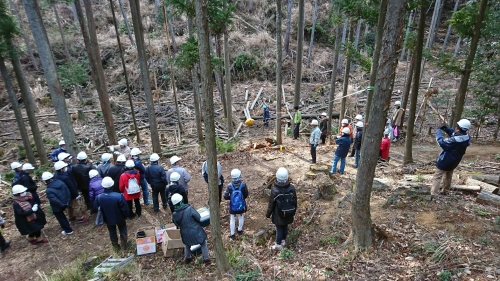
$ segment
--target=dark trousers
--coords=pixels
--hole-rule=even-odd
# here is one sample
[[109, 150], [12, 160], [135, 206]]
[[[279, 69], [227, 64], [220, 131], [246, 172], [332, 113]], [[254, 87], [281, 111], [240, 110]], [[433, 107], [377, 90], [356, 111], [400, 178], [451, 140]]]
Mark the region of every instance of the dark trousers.
[[0, 232], [0, 249], [3, 250], [5, 245], [5, 241], [6, 242], [4, 238], [1, 234]]
[[31, 192], [32, 196], [33, 199], [35, 203], [41, 205], [41, 202], [39, 196], [37, 192]]
[[299, 136], [300, 123], [298, 124], [294, 124], [293, 137], [295, 139], [297, 139]]
[[354, 157], [355, 153], [355, 149], [354, 144], [351, 150], [350, 157]]
[[313, 165], [314, 164], [316, 163], [316, 146], [315, 144], [311, 144], [310, 147], [310, 151]]
[[93, 202], [91, 202], [89, 194], [89, 190], [87, 189], [83, 189], [81, 190], [80, 190], [84, 199], [85, 204], [88, 210], [92, 209]]
[[135, 198], [137, 199], [129, 200], [125, 201], [127, 202], [130, 213], [130, 218], [134, 216], [134, 213], [132, 211], [132, 203], [134, 202], [136, 210], [135, 214], [140, 217], [141, 215], [142, 210], [140, 202], [140, 198]]
[[326, 143], [326, 135], [321, 135], [320, 140], [321, 138], [321, 143], [324, 144]]
[[288, 232], [288, 225], [280, 226], [276, 225], [276, 244], [281, 244], [281, 241], [286, 239]]
[[73, 231], [67, 218], [63, 211], [59, 211], [61, 212], [53, 212], [53, 213], [63, 230], [67, 233], [71, 232]]
[[165, 185], [161, 185], [159, 186], [152, 186], [153, 195], [152, 193], [153, 201], [153, 208], [155, 212], [158, 212], [159, 210], [159, 200], [158, 195], [160, 195], [162, 202], [163, 209], [164, 208], [166, 208], [167, 204], [166, 191], [165, 193], [166, 187]]
[[116, 225], [107, 225], [108, 230], [111, 242], [114, 245], [118, 244], [118, 238], [116, 228], [117, 226], [120, 234], [120, 238], [123, 244], [127, 242], [127, 228], [126, 221], [122, 221], [124, 222], [119, 223]]
[[30, 238], [39, 238], [41, 235], [41, 231], [38, 231], [36, 232], [31, 233], [27, 236]]

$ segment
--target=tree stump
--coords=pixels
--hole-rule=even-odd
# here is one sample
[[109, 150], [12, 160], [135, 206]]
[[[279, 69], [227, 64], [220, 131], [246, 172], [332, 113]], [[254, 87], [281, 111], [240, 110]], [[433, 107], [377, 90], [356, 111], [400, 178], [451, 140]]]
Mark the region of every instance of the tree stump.
[[329, 175], [330, 170], [328, 166], [327, 165], [323, 165], [313, 164], [311, 165], [310, 166], [310, 171], [314, 173], [322, 173], [326, 175]]
[[304, 180], [310, 179], [313, 180], [316, 178], [317, 174], [311, 171], [307, 171], [304, 175]]
[[317, 174], [314, 183], [313, 181], [313, 186], [316, 190], [314, 197], [315, 201], [316, 200], [322, 199], [330, 201], [333, 200], [334, 195], [337, 193], [334, 182], [327, 175], [323, 174]]

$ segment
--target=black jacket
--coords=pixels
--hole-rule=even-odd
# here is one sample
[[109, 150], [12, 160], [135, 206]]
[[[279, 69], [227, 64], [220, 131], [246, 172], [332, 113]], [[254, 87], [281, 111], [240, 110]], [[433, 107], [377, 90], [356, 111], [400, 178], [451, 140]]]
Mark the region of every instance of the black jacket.
[[436, 167], [441, 170], [445, 171], [449, 171], [453, 170], [458, 166], [461, 161], [463, 156], [465, 153], [467, 148], [470, 144], [470, 135], [465, 132], [460, 131], [456, 133], [451, 127], [443, 128], [450, 138], [444, 138], [443, 134], [441, 129], [437, 130], [435, 135], [437, 142], [442, 149], [440, 153], [436, 162]]
[[327, 132], [327, 127], [328, 119], [326, 118], [322, 120], [320, 124], [319, 129], [320, 129], [322, 133], [321, 134], [322, 136], [326, 136]]
[[[231, 184], [233, 185], [235, 190], [236, 190], [239, 188], [241, 183], [242, 183], [241, 192], [242, 190], [243, 197], [245, 200], [246, 203], [246, 199], [248, 196], [248, 189], [246, 183], [241, 181], [236, 181], [227, 185], [226, 190], [224, 194], [224, 198], [225, 200], [229, 200], [231, 199], [232, 189]], [[241, 214], [246, 212], [247, 211], [247, 207], [245, 207], [245, 209], [239, 212], [232, 212], [230, 207], [229, 210], [230, 214]]]
[[61, 212], [65, 210], [68, 206], [72, 198], [71, 192], [65, 183], [60, 180], [56, 179], [47, 184], [46, 194], [53, 212]]
[[76, 183], [76, 182], [72, 176], [71, 176], [66, 172], [57, 171], [54, 176], [54, 179], [61, 181], [66, 185], [70, 192], [71, 198], [71, 199], [75, 199], [79, 195], [78, 190]]
[[30, 174], [29, 174], [24, 171], [22, 169], [19, 173], [19, 179], [11, 184], [16, 185], [22, 185], [27, 188], [27, 191], [31, 193], [36, 193], [37, 191], [38, 186], [36, 184], [33, 180]]
[[102, 179], [103, 178], [109, 175], [109, 170], [113, 165], [108, 161], [109, 162], [104, 162], [100, 165], [97, 168], [97, 170]]
[[173, 220], [174, 224], [180, 228], [181, 237], [184, 244], [188, 246], [191, 246], [203, 243], [206, 240], [207, 236], [204, 230], [201, 226], [200, 221], [201, 217], [199, 213], [192, 207], [188, 203], [173, 212]]
[[108, 188], [104, 189], [104, 193], [100, 194], [94, 201], [94, 210], [97, 210], [100, 206], [103, 217], [104, 222], [108, 225], [116, 225], [119, 223], [125, 222], [126, 219], [129, 215], [129, 211], [127, 203], [124, 198], [122, 194], [115, 192]]
[[177, 193], [183, 196], [183, 202], [184, 204], [188, 204], [188, 197], [185, 191], [185, 189], [182, 185], [176, 184], [178, 185], [171, 185], [167, 186], [166, 191], [165, 190], [168, 203], [173, 214], [174, 210], [174, 207], [171, 201], [171, 196], [176, 193]]
[[[287, 193], [292, 192], [296, 199], [296, 192], [294, 186], [288, 182], [283, 183], [277, 182], [272, 187], [266, 215], [268, 218], [272, 216], [272, 223], [278, 226], [284, 226], [290, 224], [294, 221], [294, 217], [289, 217], [285, 218], [281, 217], [278, 213], [278, 208], [275, 199], [280, 193]], [[294, 207], [297, 208], [297, 206]]]
[[77, 183], [78, 190], [83, 191], [81, 192], [86, 191], [88, 192], [90, 180], [89, 173], [90, 169], [91, 170], [96, 168], [92, 165], [90, 166], [85, 163], [77, 163], [72, 166], [72, 169], [73, 175]]
[[166, 173], [164, 168], [156, 162], [152, 162], [149, 166], [145, 168], [145, 176], [147, 181], [152, 187], [155, 186], [166, 186], [168, 182], [166, 177]]
[[108, 176], [112, 178], [114, 181], [113, 191], [118, 193], [120, 192], [119, 187], [119, 180], [121, 175], [125, 170], [125, 165], [123, 164], [117, 163], [116, 165], [112, 165], [109, 169], [108, 172]]
[[[26, 211], [22, 209], [22, 208], [18, 203], [14, 201], [13, 206], [15, 222], [16, 226], [19, 231], [21, 235], [28, 235], [39, 231], [43, 229], [46, 222], [46, 218], [44, 213], [41, 207], [38, 208], [37, 212], [35, 212], [37, 219], [30, 222], [29, 223], [26, 217], [34, 212], [31, 209]], [[33, 206], [36, 202], [33, 200], [29, 200], [29, 203]]]
[[355, 135], [354, 142], [354, 146], [355, 150], [360, 150], [361, 146], [362, 138], [362, 128], [357, 128], [357, 131]]

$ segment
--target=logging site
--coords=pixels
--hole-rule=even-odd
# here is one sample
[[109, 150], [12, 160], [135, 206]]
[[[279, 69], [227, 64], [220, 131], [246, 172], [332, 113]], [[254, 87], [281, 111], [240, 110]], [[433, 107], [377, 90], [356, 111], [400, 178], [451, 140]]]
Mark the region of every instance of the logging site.
[[215, 0], [0, 0], [0, 281], [209, 280], [244, 281], [313, 280], [398, 280], [479, 281], [500, 280], [500, 1], [487, 0]]

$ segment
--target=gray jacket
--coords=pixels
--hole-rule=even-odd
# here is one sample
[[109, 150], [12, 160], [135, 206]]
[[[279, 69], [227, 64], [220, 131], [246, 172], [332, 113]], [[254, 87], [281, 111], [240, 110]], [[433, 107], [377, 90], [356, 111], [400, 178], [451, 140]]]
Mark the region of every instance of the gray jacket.
[[4, 219], [0, 216], [0, 225], [3, 225], [5, 223]]
[[318, 144], [320, 139], [321, 134], [321, 130], [316, 126], [312, 131], [310, 137], [310, 144]]
[[[217, 162], [218, 179], [218, 185], [220, 185], [222, 184], [221, 180], [222, 172], [222, 168], [219, 162]], [[207, 167], [207, 161], [205, 161], [202, 165], [202, 178], [204, 173], [208, 174]]]
[[188, 203], [173, 212], [173, 221], [180, 229], [182, 241], [185, 245], [190, 246], [201, 244], [205, 241], [207, 237], [206, 233], [200, 224], [200, 214], [192, 207]]
[[174, 172], [180, 173], [181, 177], [178, 183], [184, 187], [187, 193], [189, 186], [188, 188], [188, 183], [191, 179], [191, 177], [190, 175], [185, 168], [181, 167], [178, 165], [174, 165], [172, 168], [167, 171], [167, 174], [166, 177], [169, 185], [170, 183], [170, 175]]

